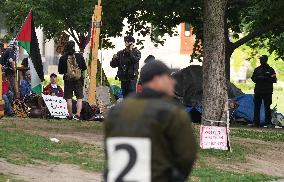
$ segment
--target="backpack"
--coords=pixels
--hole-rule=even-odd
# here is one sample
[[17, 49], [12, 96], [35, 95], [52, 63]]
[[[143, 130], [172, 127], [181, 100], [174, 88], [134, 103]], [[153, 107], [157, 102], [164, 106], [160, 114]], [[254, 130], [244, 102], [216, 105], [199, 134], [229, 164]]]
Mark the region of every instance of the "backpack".
[[65, 76], [66, 76], [66, 80], [79, 80], [81, 77], [81, 70], [78, 65], [76, 59], [74, 55], [68, 55], [67, 64], [67, 72]]

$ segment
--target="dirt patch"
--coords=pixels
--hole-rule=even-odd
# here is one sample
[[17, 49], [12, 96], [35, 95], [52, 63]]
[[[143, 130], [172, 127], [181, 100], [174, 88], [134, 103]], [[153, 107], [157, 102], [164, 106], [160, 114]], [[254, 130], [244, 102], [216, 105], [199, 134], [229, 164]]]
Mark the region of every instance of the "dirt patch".
[[87, 125], [91, 123], [82, 123], [83, 126], [78, 128], [78, 126], [73, 126], [74, 123], [57, 123], [49, 122], [45, 122], [34, 120], [27, 119], [25, 120], [21, 119], [17, 120], [10, 119], [6, 119], [5, 121], [1, 123], [3, 126], [7, 127], [8, 130], [16, 130], [20, 129], [23, 130], [28, 133], [33, 134], [39, 135], [50, 138], [56, 138], [62, 141], [74, 141], [85, 144], [97, 145], [102, 146], [103, 139], [103, 135], [101, 131], [99, 131], [91, 129], [87, 129]]
[[3, 159], [0, 159], [0, 171], [5, 174], [9, 175], [17, 179], [24, 180], [30, 182], [86, 182], [97, 182], [102, 181], [101, 178], [102, 180], [101, 174], [92, 172], [88, 172], [81, 170], [78, 166], [72, 165], [63, 164], [55, 165], [51, 165], [43, 164], [39, 166], [32, 165], [20, 166], [8, 163]]
[[60, 140], [60, 141], [64, 141], [68, 142], [75, 141], [84, 144], [88, 144], [102, 146], [103, 142], [103, 135], [93, 133], [79, 133], [81, 132], [63, 133], [63, 134], [56, 132], [50, 132], [40, 130], [36, 131], [28, 130], [24, 130], [27, 132], [33, 134], [39, 135], [50, 138], [56, 138]]
[[253, 139], [239, 138], [234, 137], [231, 142], [236, 142], [247, 148], [244, 150], [248, 150], [247, 161], [243, 163], [239, 162], [228, 162], [218, 159], [211, 157], [206, 157], [206, 161], [215, 167], [219, 169], [243, 173], [250, 172], [254, 172], [284, 178], [284, 142], [277, 142], [275, 143], [262, 141]]

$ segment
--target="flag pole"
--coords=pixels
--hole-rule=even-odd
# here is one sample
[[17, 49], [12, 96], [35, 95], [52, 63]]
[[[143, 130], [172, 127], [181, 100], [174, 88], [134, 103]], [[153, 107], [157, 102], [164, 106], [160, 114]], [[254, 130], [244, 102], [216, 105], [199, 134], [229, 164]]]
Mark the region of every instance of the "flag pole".
[[96, 104], [96, 81], [97, 67], [98, 55], [99, 41], [100, 35], [101, 19], [102, 11], [101, 0], [98, 0], [98, 4], [95, 7], [94, 14], [95, 20], [94, 25], [95, 23], [95, 32], [94, 36], [95, 40], [93, 41], [92, 50], [92, 59], [91, 64], [90, 79], [89, 96], [88, 101], [90, 105]]
[[2, 82], [3, 82], [2, 78], [3, 80], [2, 75], [2, 65], [0, 65], [0, 118], [4, 117], [4, 108], [5, 104], [3, 99], [2, 96]]

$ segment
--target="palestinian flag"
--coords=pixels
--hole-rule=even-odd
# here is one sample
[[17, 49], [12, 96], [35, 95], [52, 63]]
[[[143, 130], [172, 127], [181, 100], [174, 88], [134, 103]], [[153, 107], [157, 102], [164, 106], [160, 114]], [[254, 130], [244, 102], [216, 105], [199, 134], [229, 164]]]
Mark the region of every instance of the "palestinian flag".
[[29, 65], [31, 73], [32, 80], [31, 82], [32, 90], [39, 94], [42, 92], [42, 87], [41, 82], [45, 80], [44, 79], [43, 66], [39, 48], [38, 40], [36, 34], [33, 19], [32, 11], [30, 11], [16, 38], [21, 46], [26, 50], [29, 55], [31, 59], [31, 61], [29, 61]]

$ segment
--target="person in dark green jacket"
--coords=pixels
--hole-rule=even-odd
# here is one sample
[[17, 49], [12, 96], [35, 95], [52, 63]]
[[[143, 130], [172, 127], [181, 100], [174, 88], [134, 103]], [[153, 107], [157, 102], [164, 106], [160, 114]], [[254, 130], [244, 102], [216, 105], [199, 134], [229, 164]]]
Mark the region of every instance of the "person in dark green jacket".
[[195, 162], [197, 153], [197, 145], [190, 118], [182, 106], [173, 101], [175, 80], [170, 76], [171, 71], [165, 64], [159, 61], [152, 61], [142, 67], [140, 79], [143, 86], [143, 91], [126, 99], [114, 107], [110, 109], [105, 120], [104, 130], [105, 134], [106, 166], [105, 181], [112, 182], [136, 181], [139, 182], [182, 182], [187, 180]]

